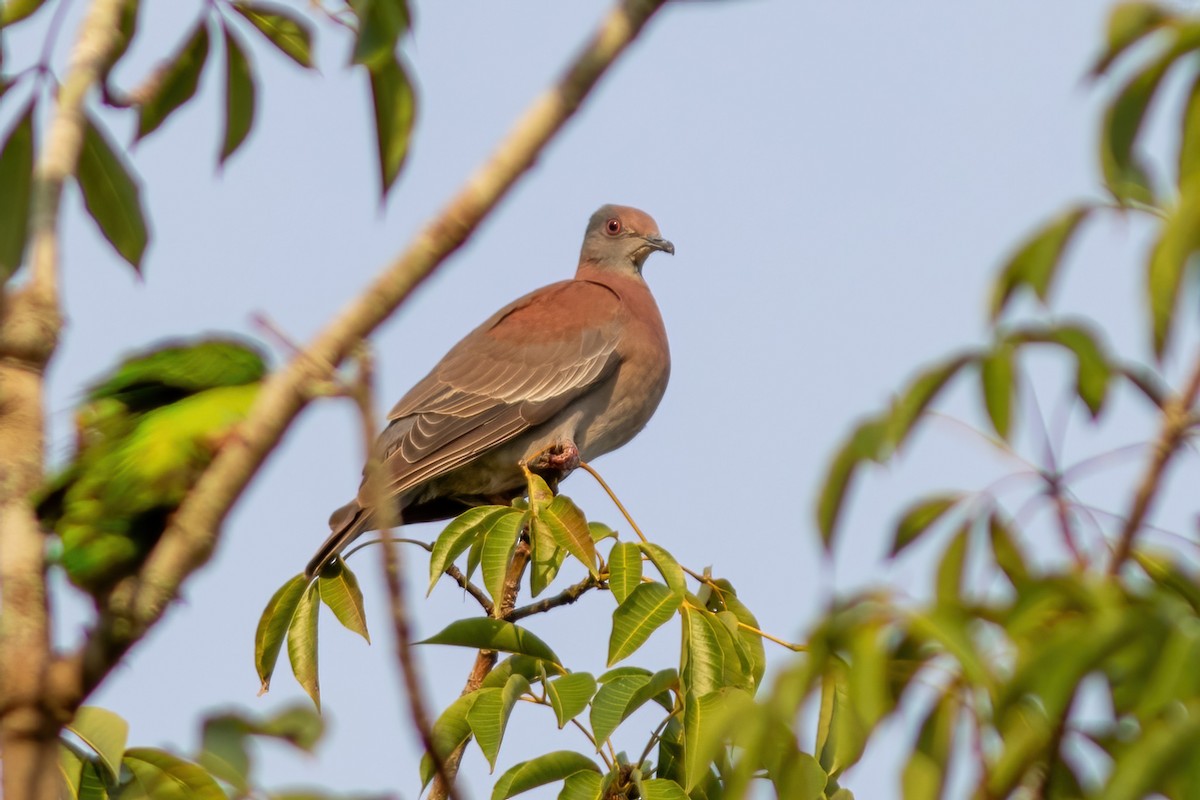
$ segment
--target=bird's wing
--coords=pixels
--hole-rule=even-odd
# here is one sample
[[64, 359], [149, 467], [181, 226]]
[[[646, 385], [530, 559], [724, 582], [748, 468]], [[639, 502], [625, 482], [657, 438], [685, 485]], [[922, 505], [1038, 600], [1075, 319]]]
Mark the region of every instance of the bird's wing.
[[388, 416], [391, 423], [380, 438], [381, 455], [390, 478], [388, 493], [398, 493], [451, 470], [547, 420], [614, 371], [620, 362], [617, 350], [623, 307], [620, 299], [610, 288], [584, 281], [566, 281], [543, 288], [501, 310], [454, 347], [433, 370], [400, 401]]

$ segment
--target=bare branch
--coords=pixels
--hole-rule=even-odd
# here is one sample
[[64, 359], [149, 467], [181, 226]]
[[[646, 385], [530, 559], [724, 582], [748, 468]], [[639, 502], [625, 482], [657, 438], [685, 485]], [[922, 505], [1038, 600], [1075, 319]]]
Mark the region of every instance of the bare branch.
[[565, 589], [558, 594], [542, 600], [513, 610], [505, 619], [513, 622], [532, 615], [545, 612], [558, 607], [573, 604], [584, 594], [594, 588], [598, 588], [603, 584], [596, 578], [590, 575], [581, 581]]
[[339, 365], [359, 343], [396, 310], [447, 257], [461, 247], [577, 109], [606, 70], [626, 48], [666, 0], [623, 0], [611, 11], [559, 81], [535, 101], [489, 159], [467, 182], [455, 198], [417, 235], [408, 248], [318, 334], [305, 351], [268, 379], [237, 440], [224, 447], [175, 515], [137, 579], [128, 581], [113, 592], [108, 609], [75, 661], [83, 696], [96, 687], [128, 647], [161, 617], [187, 575], [207, 562], [226, 514], [309, 399], [305, 386], [329, 377], [329, 365]]

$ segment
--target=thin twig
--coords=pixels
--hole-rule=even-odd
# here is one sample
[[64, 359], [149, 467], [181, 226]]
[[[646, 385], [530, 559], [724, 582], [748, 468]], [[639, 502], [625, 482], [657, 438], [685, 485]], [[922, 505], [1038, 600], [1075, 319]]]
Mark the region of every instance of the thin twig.
[[[253, 476], [310, 399], [305, 387], [313, 381], [330, 377], [320, 364], [340, 364], [364, 338], [389, 317], [450, 255], [463, 245], [577, 110], [604, 73], [636, 37], [665, 0], [622, 0], [603, 20], [592, 38], [570, 65], [561, 79], [534, 102], [493, 154], [440, 213], [418, 233], [406, 250], [318, 334], [304, 352], [267, 380], [236, 441], [224, 446], [175, 514], [137, 578], [123, 583], [113, 592], [101, 622], [68, 666], [77, 673], [77, 704], [95, 688], [136, 640], [160, 619], [186, 577], [208, 560], [215, 546], [220, 525]], [[103, 0], [116, 8], [121, 0]]]
[[1110, 575], [1116, 575], [1129, 556], [1135, 539], [1149, 511], [1156, 494], [1162, 483], [1166, 468], [1188, 432], [1192, 409], [1200, 392], [1200, 358], [1196, 358], [1191, 375], [1182, 394], [1170, 397], [1163, 408], [1163, 420], [1161, 429], [1155, 444], [1153, 455], [1135, 494], [1132, 506], [1117, 542], [1108, 570]]
[[[450, 564], [443, 573], [449, 576], [465, 591], [477, 600], [485, 612], [490, 616], [493, 604], [482, 589], [468, 580], [465, 575], [454, 565]], [[433, 545], [425, 541], [408, 538], [392, 537], [391, 541], [395, 543], [417, 545], [428, 552], [432, 552]], [[379, 545], [384, 543], [382, 539], [374, 539], [360, 543], [342, 554], [343, 560], [347, 559], [356, 552], [370, 546]]]
[[[431, 718], [425, 703], [425, 693], [419, 667], [412, 651], [412, 640], [401, 551], [392, 540], [392, 523], [400, 521], [394, 515], [379, 529], [383, 542], [384, 570], [395, 639], [396, 657], [403, 680], [410, 718], [437, 775], [449, 785], [448, 796], [453, 800], [460, 800], [456, 788], [448, 781], [444, 763], [434, 744]], [[371, 508], [386, 510], [390, 507], [385, 488], [386, 477], [375, 445], [378, 435], [374, 412], [374, 380], [373, 363], [365, 347], [358, 357], [359, 366], [354, 396], [360, 417], [366, 465], [364, 482]]]
[[572, 604], [588, 591], [601, 586], [601, 582], [593, 576], [588, 575], [585, 579], [565, 589], [556, 595], [515, 609], [507, 616], [508, 620], [513, 622], [532, 615], [545, 612], [558, 607]]
[[639, 766], [646, 762], [654, 745], [657, 743], [662, 733], [666, 726], [675, 714], [668, 714], [656, 728], [652, 733], [640, 757], [636, 763]]
[[628, 511], [617, 496], [595, 469], [585, 462], [581, 461], [579, 466], [587, 472], [595, 479], [617, 507], [635, 533], [643, 543], [648, 543], [648, 540], [642, 532]]

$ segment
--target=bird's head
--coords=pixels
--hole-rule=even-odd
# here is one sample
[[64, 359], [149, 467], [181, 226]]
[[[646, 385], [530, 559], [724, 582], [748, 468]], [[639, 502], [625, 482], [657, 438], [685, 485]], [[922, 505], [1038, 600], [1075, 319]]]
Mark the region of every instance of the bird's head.
[[659, 250], [674, 255], [675, 249], [671, 242], [661, 237], [657, 224], [647, 213], [634, 208], [610, 204], [602, 207], [593, 214], [589, 222], [582, 247], [580, 264], [592, 264], [602, 268], [629, 271], [640, 274], [643, 264], [651, 253]]

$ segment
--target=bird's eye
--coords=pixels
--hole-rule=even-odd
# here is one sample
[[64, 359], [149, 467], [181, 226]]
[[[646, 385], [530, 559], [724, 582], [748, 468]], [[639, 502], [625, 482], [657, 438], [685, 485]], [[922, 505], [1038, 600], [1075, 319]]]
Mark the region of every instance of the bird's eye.
[[622, 231], [622, 225], [619, 219], [613, 218], [607, 221], [606, 226], [606, 231], [610, 236], [614, 236], [618, 234]]

